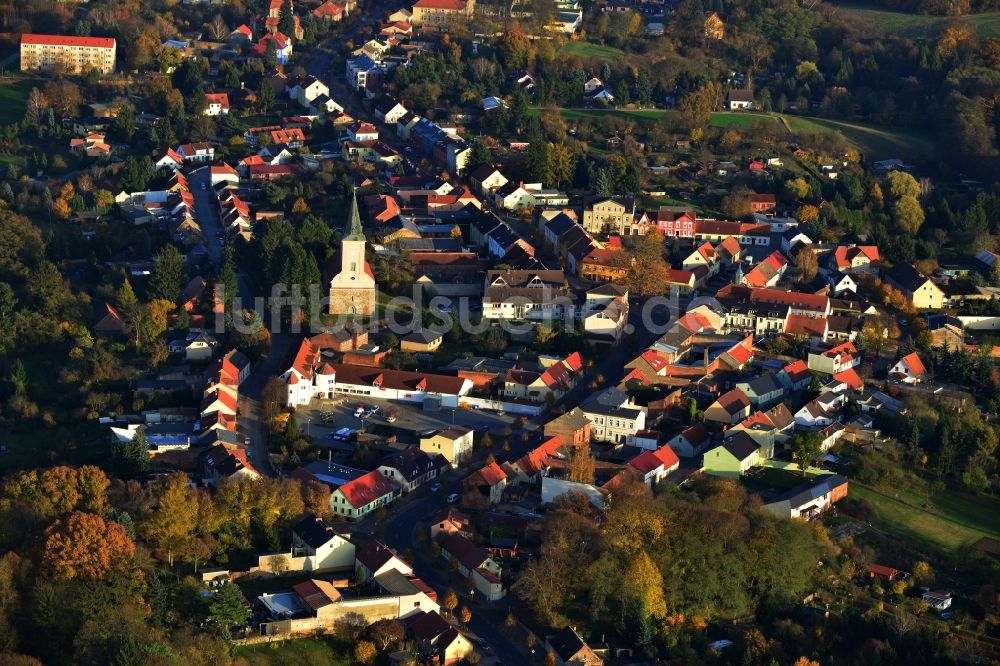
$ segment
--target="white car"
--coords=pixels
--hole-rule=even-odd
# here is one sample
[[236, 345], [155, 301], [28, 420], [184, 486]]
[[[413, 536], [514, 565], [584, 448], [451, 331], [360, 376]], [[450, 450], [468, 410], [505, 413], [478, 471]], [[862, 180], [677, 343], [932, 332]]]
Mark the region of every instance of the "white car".
[[453, 492], [448, 495], [446, 499], [449, 504], [452, 504], [458, 502], [460, 498], [460, 494], [457, 492]]

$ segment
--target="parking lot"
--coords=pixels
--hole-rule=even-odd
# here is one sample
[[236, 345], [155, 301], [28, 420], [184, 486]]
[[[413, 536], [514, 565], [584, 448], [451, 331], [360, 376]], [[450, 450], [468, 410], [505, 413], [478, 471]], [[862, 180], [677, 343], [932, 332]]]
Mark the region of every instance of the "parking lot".
[[[333, 400], [315, 400], [306, 408], [300, 408], [295, 412], [304, 432], [313, 437], [316, 445], [322, 447], [333, 443], [332, 434], [341, 428], [374, 430], [396, 435], [400, 441], [415, 443], [422, 432], [444, 429], [456, 425], [468, 427], [481, 432], [489, 432], [495, 436], [506, 426], [510, 426], [517, 417], [509, 415], [501, 416], [494, 411], [445, 408], [438, 412], [424, 411], [421, 405], [395, 402], [362, 396], [347, 396]], [[378, 412], [361, 417], [354, 415], [361, 404], [367, 407], [378, 406]], [[321, 417], [325, 413], [333, 415], [326, 421]]]

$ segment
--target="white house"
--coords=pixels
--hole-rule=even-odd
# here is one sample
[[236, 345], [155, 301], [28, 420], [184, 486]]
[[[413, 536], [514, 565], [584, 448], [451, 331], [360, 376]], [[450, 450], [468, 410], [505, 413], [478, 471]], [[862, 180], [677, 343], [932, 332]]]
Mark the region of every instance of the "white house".
[[927, 371], [916, 351], [900, 359], [889, 371], [888, 377], [892, 380], [907, 384], [915, 384], [921, 382], [927, 376]]
[[191, 144], [184, 144], [178, 147], [176, 154], [182, 157], [185, 162], [212, 162], [215, 158], [215, 147], [208, 143], [202, 142]]
[[693, 457], [702, 452], [711, 440], [711, 435], [705, 426], [699, 423], [689, 427], [668, 441], [668, 444], [677, 455], [684, 457]]
[[679, 459], [668, 444], [653, 451], [645, 451], [628, 461], [628, 465], [642, 474], [644, 482], [651, 487], [654, 486], [679, 467]]
[[373, 540], [358, 550], [355, 563], [355, 571], [362, 571], [366, 580], [373, 580], [374, 578], [390, 571], [397, 571], [405, 575], [412, 575], [412, 568], [396, 554], [393, 550], [383, 543], [377, 540]]
[[495, 194], [495, 205], [499, 208], [506, 210], [514, 211], [535, 206], [535, 199], [533, 194], [523, 186], [523, 183], [508, 182], [497, 190]]
[[951, 592], [941, 591], [927, 591], [922, 594], [922, 599], [929, 604], [930, 607], [940, 612], [945, 611], [951, 607], [953, 597]]
[[314, 515], [309, 514], [293, 527], [291, 534], [292, 539], [291, 554], [293, 558], [305, 557], [302, 571], [312, 571], [326, 569], [351, 569], [355, 564], [355, 545], [345, 537], [339, 534], [322, 520]]
[[395, 490], [387, 478], [379, 470], [374, 470], [342, 485], [331, 493], [330, 505], [333, 512], [350, 520], [359, 520], [380, 507], [392, 502], [396, 496]]
[[299, 81], [298, 81], [288, 89], [288, 93], [289, 97], [296, 100], [302, 107], [309, 108], [312, 102], [319, 97], [324, 95], [329, 97], [329, 88], [324, 82], [313, 76], [309, 76]]
[[593, 77], [585, 82], [584, 87], [584, 93], [588, 95], [592, 93], [597, 90], [602, 89], [604, 86], [603, 82], [597, 77]]
[[375, 115], [377, 120], [391, 127], [395, 126], [398, 120], [404, 116], [409, 111], [400, 103], [390, 99], [385, 103], [381, 105], [377, 105]]
[[592, 436], [594, 440], [612, 442], [618, 444], [633, 444], [636, 432], [646, 429], [646, 408], [637, 406], [629, 395], [615, 388], [608, 388], [581, 405], [580, 409], [592, 424]]
[[207, 104], [204, 114], [210, 116], [227, 115], [230, 110], [230, 102], [227, 93], [207, 93], [205, 96]]
[[847, 392], [828, 392], [822, 394], [798, 410], [795, 414], [795, 425], [805, 428], [825, 427], [832, 424], [838, 416], [841, 408], [847, 401]]

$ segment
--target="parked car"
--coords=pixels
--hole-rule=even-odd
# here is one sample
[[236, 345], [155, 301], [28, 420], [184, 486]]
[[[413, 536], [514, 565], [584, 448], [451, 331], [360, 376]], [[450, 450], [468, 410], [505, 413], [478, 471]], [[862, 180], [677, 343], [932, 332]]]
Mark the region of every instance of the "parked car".
[[354, 416], [358, 418], [362, 417], [365, 413], [365, 411], [363, 407], [358, 407], [354, 413]]
[[388, 423], [394, 423], [397, 419], [398, 418], [394, 415], [391, 414], [385, 418]]
[[435, 482], [429, 487], [430, 491], [435, 493], [439, 491], [443, 485], [439, 482]]
[[460, 498], [460, 494], [457, 492], [452, 492], [446, 498], [448, 503], [451, 504], [458, 502]]

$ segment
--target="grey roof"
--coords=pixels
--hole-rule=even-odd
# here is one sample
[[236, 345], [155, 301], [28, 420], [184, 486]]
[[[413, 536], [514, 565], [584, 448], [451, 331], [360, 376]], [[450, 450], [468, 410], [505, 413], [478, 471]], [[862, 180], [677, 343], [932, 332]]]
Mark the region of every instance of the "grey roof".
[[890, 280], [906, 290], [910, 291], [914, 291], [926, 282], [929, 278], [922, 275], [910, 264], [901, 263], [895, 265], [887, 272], [887, 276]]
[[348, 241], [365, 241], [366, 238], [362, 229], [357, 203], [357, 195], [355, 190], [352, 194], [351, 210], [347, 228], [347, 235], [344, 236], [343, 240]]
[[299, 536], [299, 538], [313, 549], [317, 549], [321, 547], [338, 535], [333, 528], [329, 526], [321, 519], [310, 513], [305, 516], [301, 521], [292, 528], [292, 532]]
[[547, 640], [553, 651], [562, 661], [567, 662], [587, 645], [571, 626], [567, 626], [556, 634], [549, 636]]
[[391, 468], [399, 472], [408, 481], [412, 481], [426, 473], [439, 467], [438, 455], [431, 456], [418, 448], [412, 447], [400, 452], [388, 455], [380, 461], [379, 465]]
[[786, 502], [789, 509], [798, 508], [828, 493], [833, 489], [847, 483], [844, 477], [834, 474], [827, 474], [810, 479], [792, 488], [767, 505], [774, 506]]
[[746, 459], [760, 448], [758, 443], [744, 431], [740, 431], [722, 445], [725, 449], [737, 459], [741, 461]]
[[558, 238], [574, 227], [578, 226], [576, 222], [570, 217], [564, 213], [561, 213], [545, 223], [544, 226]]

